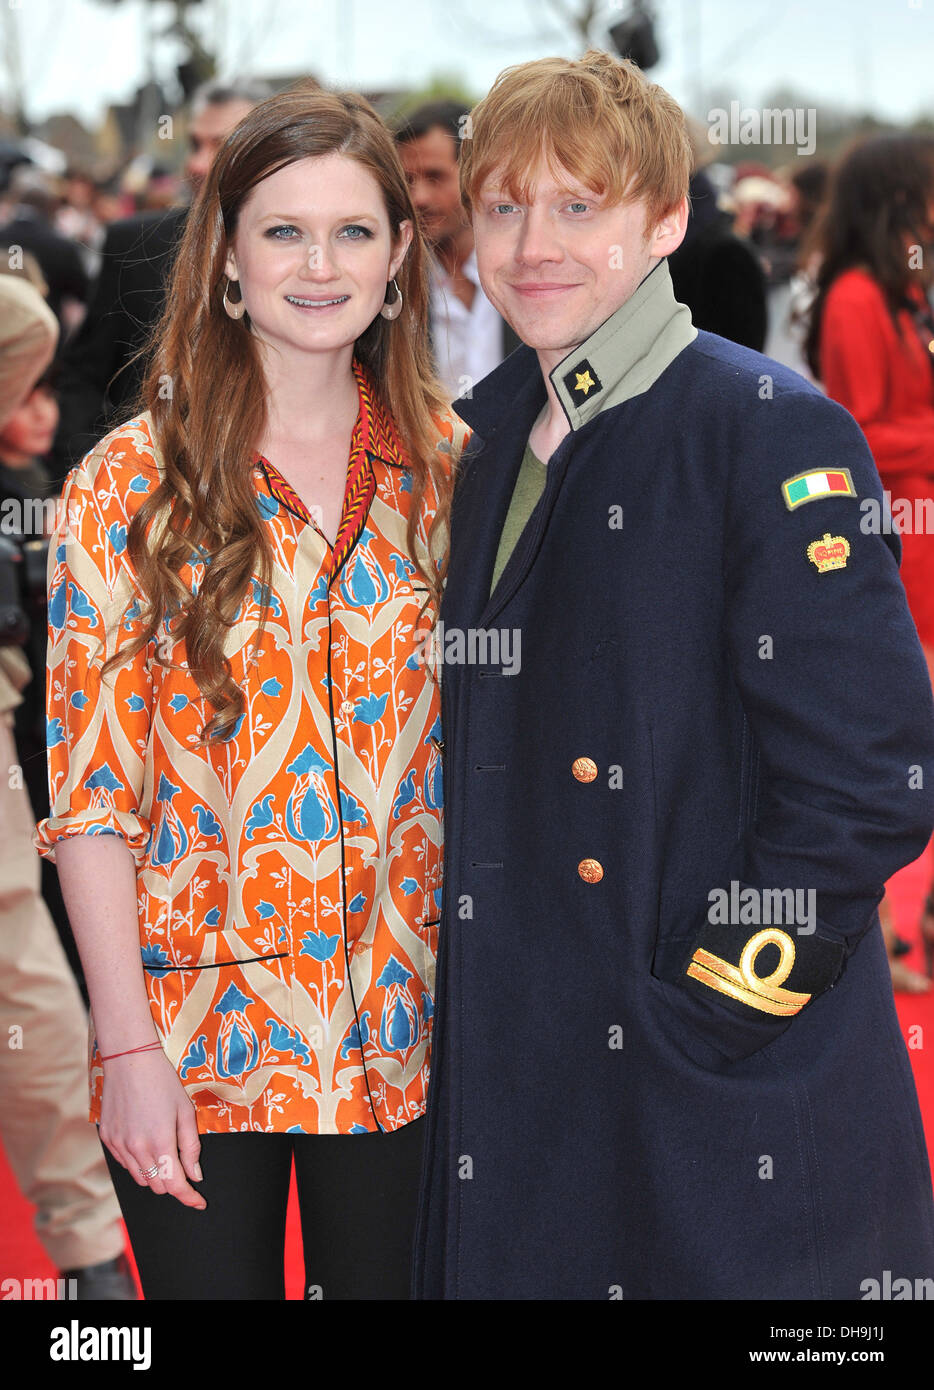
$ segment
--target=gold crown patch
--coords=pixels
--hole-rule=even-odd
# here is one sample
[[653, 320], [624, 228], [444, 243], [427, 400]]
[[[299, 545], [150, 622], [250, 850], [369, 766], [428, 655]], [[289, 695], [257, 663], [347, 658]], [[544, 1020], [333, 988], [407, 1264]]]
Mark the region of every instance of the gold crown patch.
[[807, 557], [817, 568], [819, 573], [845, 568], [850, 552], [849, 542], [843, 536], [833, 536], [829, 533], [824, 533], [823, 537], [811, 543], [807, 549]]

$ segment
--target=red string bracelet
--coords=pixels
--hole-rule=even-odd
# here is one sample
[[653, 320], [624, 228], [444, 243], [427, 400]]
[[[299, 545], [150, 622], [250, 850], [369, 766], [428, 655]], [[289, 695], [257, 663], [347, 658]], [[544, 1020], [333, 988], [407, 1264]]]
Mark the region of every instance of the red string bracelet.
[[116, 1058], [125, 1055], [130, 1055], [148, 1050], [161, 1049], [162, 1045], [160, 1042], [155, 1042], [146, 1045], [101, 1057], [102, 1062]]

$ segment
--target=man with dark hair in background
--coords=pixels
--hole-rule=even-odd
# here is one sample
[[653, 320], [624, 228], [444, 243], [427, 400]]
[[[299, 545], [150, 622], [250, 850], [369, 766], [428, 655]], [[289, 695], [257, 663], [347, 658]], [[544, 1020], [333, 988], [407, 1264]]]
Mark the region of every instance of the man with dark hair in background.
[[432, 249], [430, 300], [431, 337], [438, 375], [454, 396], [470, 394], [472, 384], [482, 379], [519, 345], [519, 339], [486, 298], [478, 276], [472, 228], [461, 203], [458, 154], [467, 112], [461, 103], [441, 99], [418, 107], [395, 133], [399, 152], [424, 234]]

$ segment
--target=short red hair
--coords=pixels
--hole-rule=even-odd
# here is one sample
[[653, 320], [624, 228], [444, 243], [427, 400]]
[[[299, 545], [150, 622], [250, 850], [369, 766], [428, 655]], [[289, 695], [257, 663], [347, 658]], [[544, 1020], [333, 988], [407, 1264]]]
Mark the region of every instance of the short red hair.
[[471, 112], [463, 134], [460, 156], [460, 191], [468, 210], [494, 168], [503, 170], [503, 191], [523, 202], [527, 198], [529, 176], [543, 155], [554, 174], [561, 165], [601, 197], [608, 195], [612, 204], [646, 199], [647, 230], [675, 208], [688, 191], [693, 155], [683, 110], [663, 88], [650, 82], [635, 64], [592, 49], [579, 60], [547, 58], [507, 68], [497, 78], [490, 91]]

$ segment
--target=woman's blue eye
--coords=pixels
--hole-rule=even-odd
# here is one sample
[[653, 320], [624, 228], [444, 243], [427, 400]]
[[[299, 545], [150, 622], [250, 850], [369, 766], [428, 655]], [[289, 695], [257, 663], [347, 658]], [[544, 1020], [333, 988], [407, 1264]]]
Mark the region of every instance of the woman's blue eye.
[[[282, 241], [286, 241], [300, 237], [301, 233], [297, 228], [290, 224], [283, 224], [267, 229], [265, 234], [268, 238]], [[357, 224], [350, 224], [342, 230], [341, 235], [350, 240], [358, 240], [362, 238], [372, 238], [373, 232], [369, 229]]]

